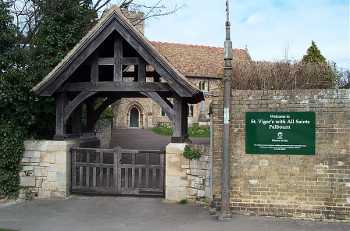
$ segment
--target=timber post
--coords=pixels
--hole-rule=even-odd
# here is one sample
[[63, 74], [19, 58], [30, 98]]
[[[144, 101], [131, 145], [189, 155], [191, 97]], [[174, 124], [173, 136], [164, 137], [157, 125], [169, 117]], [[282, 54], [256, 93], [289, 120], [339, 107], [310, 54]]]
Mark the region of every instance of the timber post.
[[66, 128], [66, 123], [64, 117], [64, 113], [65, 107], [67, 103], [67, 96], [65, 92], [60, 92], [55, 96], [56, 108], [56, 126], [54, 139], [57, 140], [62, 140], [65, 138]]

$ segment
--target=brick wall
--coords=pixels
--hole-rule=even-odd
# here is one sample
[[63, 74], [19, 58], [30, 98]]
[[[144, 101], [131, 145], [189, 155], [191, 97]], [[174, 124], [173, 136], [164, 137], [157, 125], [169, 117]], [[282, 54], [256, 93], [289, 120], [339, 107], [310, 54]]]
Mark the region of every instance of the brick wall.
[[[306, 90], [284, 91], [242, 91], [234, 90], [233, 95], [231, 113], [231, 207], [236, 212], [246, 214], [279, 216], [328, 220], [350, 220], [350, 90]], [[269, 155], [249, 155], [245, 153], [245, 114], [249, 111], [316, 111], [316, 156]], [[213, 135], [214, 139], [213, 146], [213, 190], [215, 199], [220, 197], [220, 185], [222, 145], [223, 103], [221, 91], [213, 100]]]

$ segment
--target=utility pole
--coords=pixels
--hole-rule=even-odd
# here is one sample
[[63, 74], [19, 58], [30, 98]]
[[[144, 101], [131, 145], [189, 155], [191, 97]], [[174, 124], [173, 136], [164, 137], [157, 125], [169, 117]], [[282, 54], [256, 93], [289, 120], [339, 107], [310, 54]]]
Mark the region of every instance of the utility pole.
[[231, 220], [232, 216], [230, 209], [230, 179], [231, 181], [230, 172], [230, 115], [231, 93], [232, 67], [233, 54], [232, 51], [232, 43], [230, 33], [230, 27], [229, 0], [226, 0], [226, 24], [225, 22], [226, 30], [226, 37], [224, 45], [224, 76], [223, 80], [224, 84], [224, 119], [223, 142], [222, 167], [221, 192], [221, 211], [218, 219], [223, 221], [226, 220]]

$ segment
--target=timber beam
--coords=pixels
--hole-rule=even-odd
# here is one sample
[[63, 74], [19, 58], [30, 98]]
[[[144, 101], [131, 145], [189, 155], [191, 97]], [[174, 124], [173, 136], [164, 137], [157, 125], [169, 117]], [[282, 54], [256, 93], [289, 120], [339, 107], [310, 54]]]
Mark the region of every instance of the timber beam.
[[68, 83], [59, 91], [70, 92], [79, 92], [83, 91], [92, 92], [172, 92], [170, 86], [166, 83], [143, 82], [124, 82], [118, 81], [120, 82], [98, 82], [93, 84], [89, 82]]
[[95, 94], [95, 92], [91, 92], [86, 91], [82, 92], [77, 96], [70, 102], [68, 104], [64, 109], [64, 121], [66, 122], [74, 110], [78, 107], [86, 100]]
[[143, 92], [143, 94], [152, 99], [163, 109], [165, 113], [171, 121], [173, 121], [175, 117], [175, 112], [172, 104], [166, 98], [162, 97], [156, 92]]
[[[118, 63], [120, 65], [139, 65], [141, 59], [138, 57], [122, 57], [121, 60], [120, 64]], [[114, 57], [99, 57], [97, 63], [98, 61], [98, 65], [111, 65], [109, 66], [115, 65], [115, 59]], [[115, 45], [118, 46], [118, 44]], [[120, 58], [118, 57], [117, 57], [116, 58]]]

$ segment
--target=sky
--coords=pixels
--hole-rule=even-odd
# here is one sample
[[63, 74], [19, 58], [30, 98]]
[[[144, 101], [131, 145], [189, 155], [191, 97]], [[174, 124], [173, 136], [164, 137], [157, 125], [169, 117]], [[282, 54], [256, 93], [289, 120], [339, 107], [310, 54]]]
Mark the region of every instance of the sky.
[[[316, 42], [322, 53], [328, 60], [336, 62], [339, 67], [350, 69], [350, 0], [230, 0], [231, 22], [232, 26], [231, 33], [234, 48], [247, 48], [253, 60], [264, 60], [275, 61], [282, 60], [286, 57], [291, 60], [300, 60], [313, 40]], [[168, 0], [164, 2], [170, 6], [176, 5], [184, 5], [181, 9], [172, 15], [151, 19], [146, 22], [145, 34], [148, 39], [157, 41], [216, 46], [223, 46], [225, 35], [224, 25], [225, 19], [225, 0]], [[150, 4], [159, 0], [142, 1]]]

